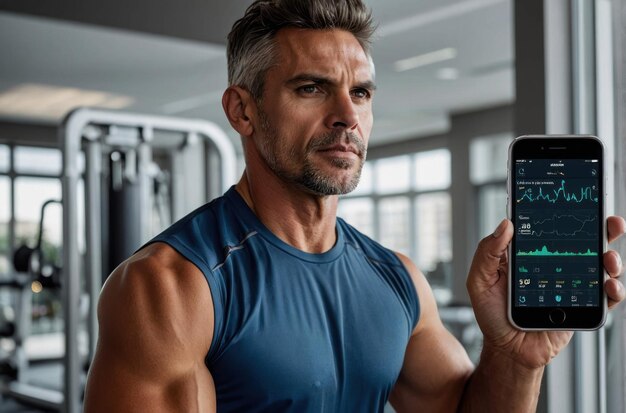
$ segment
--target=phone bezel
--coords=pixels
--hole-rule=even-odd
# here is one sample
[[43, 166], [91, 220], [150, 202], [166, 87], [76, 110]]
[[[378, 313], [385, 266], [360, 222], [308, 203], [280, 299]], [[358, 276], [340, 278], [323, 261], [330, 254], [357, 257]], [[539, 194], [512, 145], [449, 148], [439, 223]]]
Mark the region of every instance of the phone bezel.
[[[594, 136], [588, 135], [526, 135], [519, 137], [512, 142], [509, 148], [507, 191], [508, 195], [508, 216], [514, 223], [515, 175], [515, 163], [517, 159], [553, 159], [557, 158], [570, 159], [579, 159], [593, 156], [599, 159], [600, 178], [599, 183], [599, 199], [600, 233], [599, 250], [603, 254], [606, 250], [607, 237], [605, 221], [606, 217], [605, 210], [606, 206], [605, 197], [606, 177], [604, 161], [604, 146], [601, 140]], [[520, 330], [594, 330], [599, 328], [605, 323], [607, 302], [604, 290], [604, 281], [608, 276], [604, 270], [601, 271], [599, 283], [600, 305], [596, 307], [516, 307], [513, 302], [515, 286], [513, 269], [515, 264], [514, 245], [514, 240], [509, 244], [508, 311], [509, 321]], [[565, 320], [559, 324], [552, 323], [550, 316], [556, 311], [563, 311], [565, 315]], [[599, 263], [602, 269], [602, 259], [600, 254]]]

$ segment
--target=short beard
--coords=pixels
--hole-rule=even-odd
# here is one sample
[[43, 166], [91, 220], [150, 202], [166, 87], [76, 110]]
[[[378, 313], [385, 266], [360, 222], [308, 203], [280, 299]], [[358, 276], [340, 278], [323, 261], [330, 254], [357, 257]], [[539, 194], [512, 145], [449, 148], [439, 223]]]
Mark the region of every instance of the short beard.
[[[322, 196], [347, 194], [355, 189], [359, 182], [364, 162], [366, 158], [367, 148], [363, 142], [355, 133], [348, 131], [333, 131], [313, 138], [306, 147], [302, 167], [297, 171], [289, 171], [285, 164], [293, 159], [298, 159], [301, 155], [293, 148], [289, 149], [282, 146], [282, 141], [264, 111], [259, 110], [260, 124], [264, 137], [259, 146], [259, 151], [270, 169], [280, 178], [287, 181], [293, 182], [313, 193]], [[346, 182], [341, 182], [330, 174], [324, 173], [311, 162], [309, 155], [314, 153], [321, 148], [327, 147], [344, 141], [355, 146], [358, 151], [358, 166], [350, 179]], [[354, 166], [354, 161], [343, 159], [332, 159], [332, 165], [337, 168], [347, 170]]]

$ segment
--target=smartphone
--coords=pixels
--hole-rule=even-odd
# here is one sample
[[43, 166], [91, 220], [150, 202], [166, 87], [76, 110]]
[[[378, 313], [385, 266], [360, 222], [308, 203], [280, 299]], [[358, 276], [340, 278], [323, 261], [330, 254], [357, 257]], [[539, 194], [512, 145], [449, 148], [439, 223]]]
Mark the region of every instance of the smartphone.
[[577, 135], [530, 135], [518, 137], [509, 146], [508, 176], [508, 214], [514, 225], [514, 235], [509, 247], [508, 317], [511, 323], [521, 330], [591, 330], [600, 328], [605, 322], [607, 304], [604, 288], [605, 273], [602, 258], [606, 247], [604, 146], [597, 137]]

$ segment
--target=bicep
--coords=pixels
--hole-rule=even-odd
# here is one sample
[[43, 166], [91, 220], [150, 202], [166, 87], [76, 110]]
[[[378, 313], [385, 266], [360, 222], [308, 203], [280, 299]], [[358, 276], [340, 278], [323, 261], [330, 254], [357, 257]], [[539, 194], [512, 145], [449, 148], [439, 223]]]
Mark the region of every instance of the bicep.
[[[85, 396], [84, 409], [85, 413], [126, 412], [145, 412], [149, 405], [149, 410], [155, 413], [184, 412], [215, 412], [215, 393], [212, 378], [208, 369], [199, 367], [190, 369], [186, 374], [174, 375], [162, 375], [156, 379], [148, 376], [141, 371], [137, 371], [127, 364], [124, 359], [115, 354], [111, 354], [107, 348], [100, 348], [95, 357], [90, 370]], [[143, 357], [138, 353], [139, 358]]]
[[465, 384], [474, 368], [464, 349], [458, 341], [444, 326], [439, 317], [435, 300], [430, 287], [424, 276], [406, 257], [400, 256], [412, 277], [420, 300], [420, 319], [407, 346], [403, 365], [398, 379], [390, 396], [390, 402], [398, 412], [421, 411], [456, 412]]
[[100, 332], [95, 356], [90, 369], [85, 396], [85, 413], [95, 413], [116, 411], [142, 412], [150, 405], [150, 410], [159, 413], [183, 411], [194, 412], [215, 411], [215, 393], [212, 378], [204, 362], [212, 335], [212, 310], [212, 304], [209, 292], [202, 274], [194, 274], [194, 268], [172, 271], [158, 262], [153, 266], [149, 260], [148, 265], [134, 263], [120, 268], [109, 277], [101, 294], [98, 311]]
[[390, 396], [390, 402], [398, 412], [421, 411], [456, 412], [466, 382], [472, 370], [472, 365], [459, 342], [442, 326], [411, 337], [405, 355], [404, 363], [399, 377]]

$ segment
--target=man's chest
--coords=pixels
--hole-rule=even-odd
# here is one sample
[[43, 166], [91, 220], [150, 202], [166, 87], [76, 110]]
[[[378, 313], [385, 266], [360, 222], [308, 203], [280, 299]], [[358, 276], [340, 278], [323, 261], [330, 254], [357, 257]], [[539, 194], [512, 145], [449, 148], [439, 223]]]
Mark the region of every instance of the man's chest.
[[234, 389], [247, 400], [290, 400], [336, 407], [344, 404], [343, 398], [358, 395], [363, 398], [385, 396], [394, 384], [400, 371], [411, 327], [400, 300], [369, 263], [362, 261], [338, 261], [326, 266], [311, 266], [296, 262], [264, 263], [251, 274], [243, 274], [250, 269], [245, 265], [232, 265], [224, 310], [224, 327], [219, 338], [219, 349], [209, 367], [214, 378], [218, 396]]

